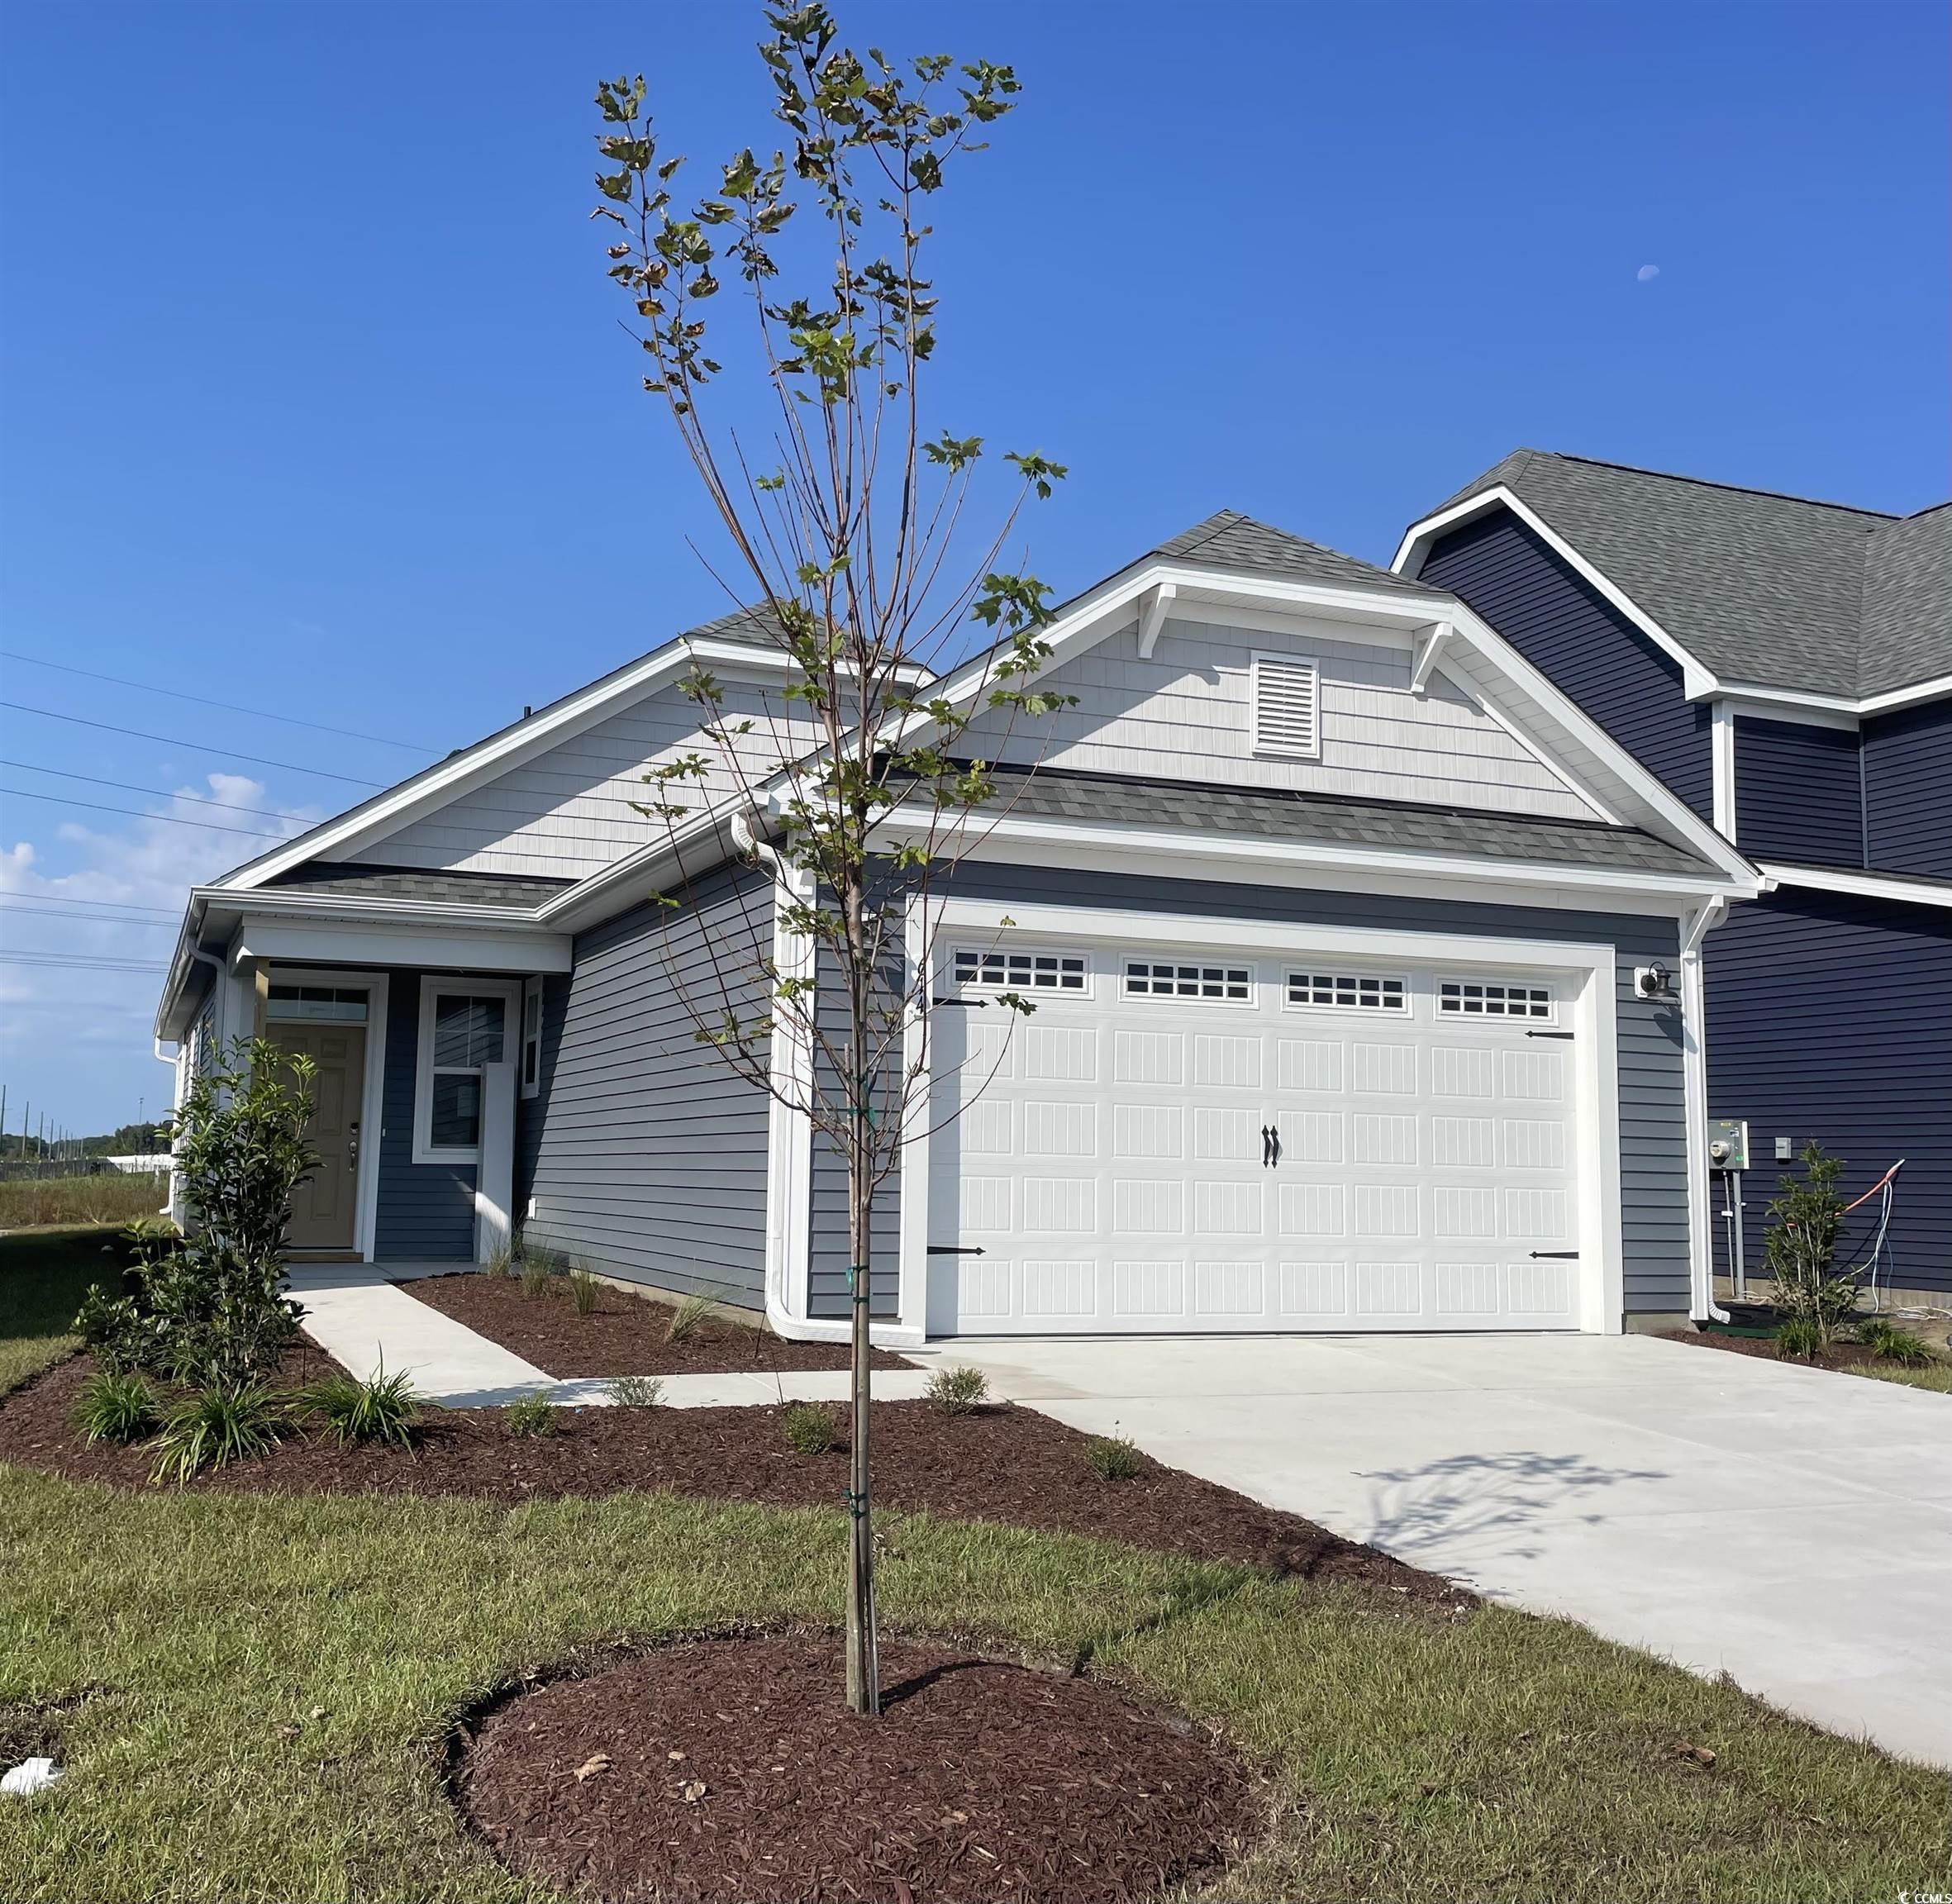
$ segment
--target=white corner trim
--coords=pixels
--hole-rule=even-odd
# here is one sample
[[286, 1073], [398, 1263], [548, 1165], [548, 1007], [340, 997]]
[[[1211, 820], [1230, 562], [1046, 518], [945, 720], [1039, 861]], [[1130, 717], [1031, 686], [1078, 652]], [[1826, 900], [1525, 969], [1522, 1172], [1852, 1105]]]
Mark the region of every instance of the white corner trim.
[[[1579, 1327], [1589, 1333], [1619, 1333], [1624, 1326], [1624, 1277], [1617, 1064], [1617, 951], [1612, 945], [1545, 941], [1385, 928], [1350, 927], [973, 898], [950, 895], [940, 900], [937, 931], [1007, 931], [1075, 941], [1179, 945], [1208, 951], [1218, 943], [1247, 952], [1278, 955], [1341, 954], [1373, 959], [1573, 973], [1580, 979], [1572, 1016], [1578, 1074], [1577, 1145], [1582, 1288]], [[926, 1216], [912, 1234], [904, 1226], [904, 1249], [926, 1249]]]
[[1141, 659], [1150, 659], [1178, 592], [1175, 584], [1162, 582], [1155, 586], [1142, 601], [1140, 621], [1137, 653]]
[[1773, 886], [1807, 888], [1872, 898], [1941, 907], [1952, 907], [1952, 883], [1908, 878], [1902, 875], [1809, 867], [1770, 861], [1761, 868]]
[[1454, 632], [1454, 624], [1448, 619], [1436, 621], [1419, 640], [1416, 647], [1410, 690], [1419, 696], [1426, 693], [1431, 676], [1445, 646]]
[[1500, 483], [1480, 492], [1460, 502], [1412, 524], [1404, 535], [1391, 567], [1396, 573], [1416, 578], [1430, 543], [1443, 532], [1502, 504], [1541, 539], [1683, 669], [1684, 695], [1693, 700], [1716, 692], [1717, 678], [1643, 607], [1608, 578], [1507, 487]]
[[1716, 830], [1732, 843], [1737, 843], [1735, 779], [1736, 759], [1734, 711], [1728, 700], [1717, 698], [1712, 705], [1711, 740], [1712, 789], [1712, 819]]
[[1727, 1321], [1728, 1315], [1714, 1303], [1713, 1284], [1712, 1186], [1707, 1135], [1707, 1098], [1705, 1040], [1705, 992], [1702, 946], [1707, 935], [1726, 915], [1726, 899], [1711, 898], [1685, 926], [1679, 937], [1680, 1003], [1687, 1158], [1691, 1312], [1693, 1319]]
[[[520, 981], [478, 976], [471, 973], [450, 973], [429, 971], [421, 975], [415, 1064], [412, 1159], [413, 1164], [480, 1164], [489, 1132], [486, 1102], [493, 1064], [481, 1066], [483, 1100], [482, 1122], [483, 1142], [469, 1146], [435, 1147], [431, 1136], [434, 1025], [436, 998], [441, 994], [498, 997], [504, 1003], [502, 1066], [509, 1064], [510, 1045], [519, 1038]], [[512, 1144], [512, 1119], [504, 1135]]]
[[368, 992], [364, 1066], [361, 1092], [359, 1158], [355, 1176], [355, 1212], [354, 1246], [365, 1262], [374, 1261], [380, 1166], [382, 1154], [389, 988], [388, 976], [368, 970], [321, 969], [308, 965], [283, 974], [274, 963], [267, 968], [267, 983], [298, 982]]

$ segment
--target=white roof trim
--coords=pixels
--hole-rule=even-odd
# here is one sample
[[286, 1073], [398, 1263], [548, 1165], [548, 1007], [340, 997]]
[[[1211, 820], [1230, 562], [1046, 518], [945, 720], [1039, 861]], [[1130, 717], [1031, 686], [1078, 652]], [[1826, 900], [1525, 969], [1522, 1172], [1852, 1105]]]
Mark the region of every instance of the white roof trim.
[[1952, 907], [1952, 883], [1907, 878], [1903, 875], [1805, 867], [1772, 862], [1763, 862], [1761, 869], [1773, 886], [1807, 888], [1863, 897], [1945, 907]]

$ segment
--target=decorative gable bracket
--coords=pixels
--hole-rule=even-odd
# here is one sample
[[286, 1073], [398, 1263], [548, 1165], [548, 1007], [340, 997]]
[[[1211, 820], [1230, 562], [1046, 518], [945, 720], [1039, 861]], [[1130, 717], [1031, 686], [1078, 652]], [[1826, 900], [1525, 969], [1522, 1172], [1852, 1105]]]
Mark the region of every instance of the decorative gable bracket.
[[1411, 687], [1414, 693], [1422, 695], [1427, 693], [1431, 678], [1444, 648], [1454, 634], [1454, 625], [1449, 621], [1439, 621], [1432, 625], [1418, 637], [1415, 650]]
[[1140, 607], [1138, 654], [1141, 659], [1150, 659], [1177, 593], [1176, 584], [1163, 582], [1149, 591], [1141, 597]]

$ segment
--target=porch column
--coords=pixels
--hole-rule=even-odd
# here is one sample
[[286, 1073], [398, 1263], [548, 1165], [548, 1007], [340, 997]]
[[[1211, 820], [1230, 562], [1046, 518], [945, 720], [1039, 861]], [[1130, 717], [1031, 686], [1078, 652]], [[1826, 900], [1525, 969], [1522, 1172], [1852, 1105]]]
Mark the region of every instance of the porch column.
[[516, 1059], [512, 1054], [482, 1068], [483, 1097], [475, 1202], [475, 1260], [483, 1262], [511, 1235], [516, 1102]]

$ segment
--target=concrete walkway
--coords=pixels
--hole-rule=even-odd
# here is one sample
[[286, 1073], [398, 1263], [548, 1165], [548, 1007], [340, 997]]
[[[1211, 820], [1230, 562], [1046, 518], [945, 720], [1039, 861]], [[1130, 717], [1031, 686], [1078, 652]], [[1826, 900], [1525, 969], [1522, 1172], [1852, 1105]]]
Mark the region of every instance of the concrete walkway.
[[1156, 1457], [1535, 1611], [1569, 1616], [1607, 1635], [1709, 1673], [1726, 1671], [1748, 1690], [1826, 1726], [1915, 1759], [1952, 1766], [1952, 1400], [1892, 1385], [1645, 1338], [1487, 1336], [955, 1342], [943, 1359], [983, 1366], [999, 1391], [1087, 1432], [1127, 1435]]
[[[500, 1406], [541, 1391], [563, 1407], [608, 1405], [613, 1402], [607, 1378], [559, 1379], [397, 1287], [421, 1277], [453, 1273], [453, 1263], [304, 1265], [291, 1269], [292, 1291], [306, 1309], [302, 1328], [311, 1339], [356, 1376], [368, 1379], [380, 1371], [410, 1373], [417, 1389], [429, 1400], [451, 1407]], [[683, 1373], [661, 1378], [660, 1405], [678, 1407], [767, 1405], [794, 1401], [845, 1401], [849, 1392], [845, 1370]], [[923, 1369], [876, 1370], [874, 1391], [879, 1399], [915, 1399], [925, 1393], [929, 1375]]]

